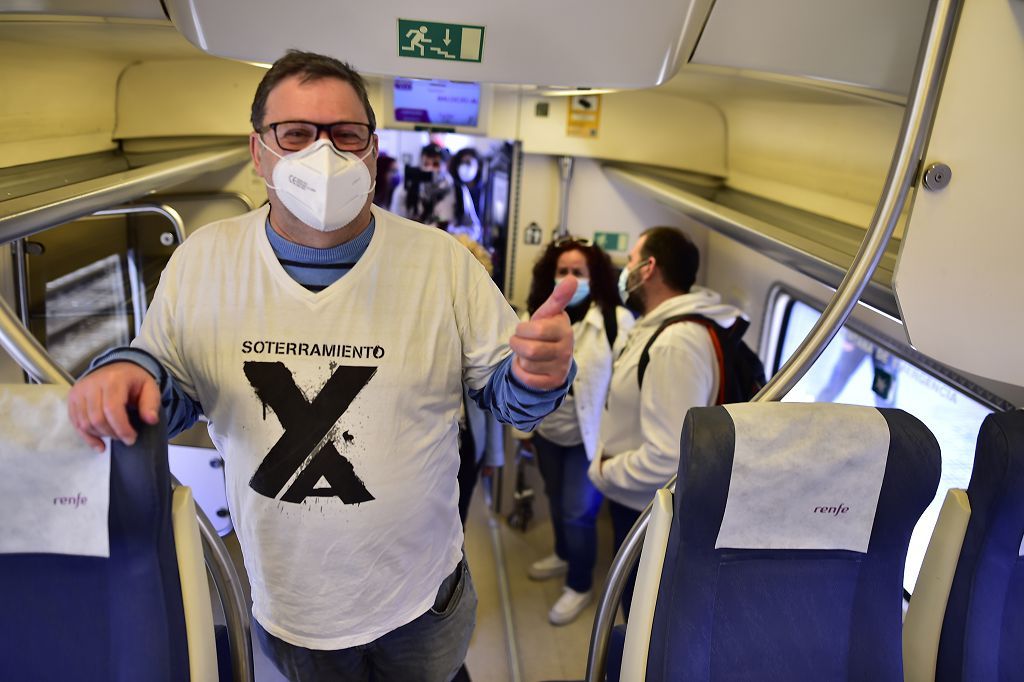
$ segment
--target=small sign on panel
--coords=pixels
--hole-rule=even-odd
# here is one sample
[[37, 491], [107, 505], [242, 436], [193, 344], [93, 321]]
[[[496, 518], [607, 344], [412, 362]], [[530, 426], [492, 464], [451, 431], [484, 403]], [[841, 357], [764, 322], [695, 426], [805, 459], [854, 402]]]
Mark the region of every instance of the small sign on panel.
[[611, 232], [595, 232], [594, 243], [604, 250], [611, 252], [625, 252], [628, 248], [628, 235], [625, 233]]
[[601, 100], [601, 95], [583, 95], [570, 97], [568, 111], [567, 136], [597, 138], [600, 120]]

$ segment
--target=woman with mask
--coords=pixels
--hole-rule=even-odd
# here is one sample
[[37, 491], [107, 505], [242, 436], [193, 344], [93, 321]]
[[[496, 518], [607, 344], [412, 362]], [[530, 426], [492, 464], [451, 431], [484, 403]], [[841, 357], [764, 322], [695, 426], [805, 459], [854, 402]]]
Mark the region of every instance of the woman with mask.
[[453, 219], [448, 228], [449, 233], [464, 234], [471, 240], [479, 243], [483, 243], [483, 230], [479, 216], [482, 164], [479, 156], [475, 149], [468, 147], [462, 149], [453, 156], [449, 164], [449, 171], [454, 183], [454, 204]]
[[587, 470], [596, 451], [601, 416], [612, 371], [613, 349], [633, 325], [633, 317], [620, 303], [615, 274], [608, 254], [586, 239], [566, 238], [550, 244], [535, 265], [528, 303], [530, 315], [539, 307], [561, 279], [571, 274], [579, 280], [576, 293], [567, 307], [575, 338], [574, 355], [578, 370], [576, 378], [561, 406], [540, 424], [525, 444], [536, 452], [549, 503], [555, 541], [554, 553], [532, 564], [528, 572], [531, 579], [540, 580], [566, 575], [564, 591], [549, 612], [549, 621], [556, 625], [566, 624], [575, 619], [592, 600], [592, 576], [597, 547], [596, 518], [603, 497], [588, 479]]

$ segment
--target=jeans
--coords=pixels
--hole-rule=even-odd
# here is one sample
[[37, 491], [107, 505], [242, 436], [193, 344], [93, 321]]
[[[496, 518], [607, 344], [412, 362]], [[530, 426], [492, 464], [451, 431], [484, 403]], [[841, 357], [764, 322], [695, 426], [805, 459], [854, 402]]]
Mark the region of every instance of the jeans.
[[444, 580], [439, 589], [433, 607], [413, 621], [394, 630], [369, 643], [339, 650], [312, 650], [290, 644], [267, 632], [254, 619], [253, 623], [263, 651], [285, 677], [292, 682], [447, 682], [455, 676], [464, 661], [475, 623], [477, 598], [468, 567], [464, 558], [454, 572]]
[[555, 553], [569, 563], [566, 586], [577, 592], [588, 592], [591, 588], [597, 548], [596, 518], [603, 498], [601, 494], [592, 484], [587, 473], [589, 462], [583, 444], [567, 447], [555, 444], [535, 434], [533, 438], [537, 453], [539, 469], [545, 484], [545, 491], [549, 500], [550, 514], [555, 536]]
[[[609, 508], [612, 519], [615, 550], [618, 552], [630, 530], [639, 518], [642, 512], [609, 500]], [[637, 577], [638, 563], [633, 568], [623, 590], [621, 601], [624, 619], [628, 621], [629, 610]]]

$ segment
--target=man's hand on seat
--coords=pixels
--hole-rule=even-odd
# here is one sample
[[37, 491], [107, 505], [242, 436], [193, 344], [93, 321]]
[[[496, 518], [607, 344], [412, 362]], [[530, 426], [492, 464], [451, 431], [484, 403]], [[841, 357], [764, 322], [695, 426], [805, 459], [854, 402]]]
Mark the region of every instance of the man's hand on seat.
[[77, 382], [70, 391], [68, 398], [68, 412], [71, 423], [89, 445], [99, 451], [104, 450], [103, 437], [115, 438], [129, 445], [133, 445], [138, 435], [130, 424], [127, 407], [135, 407], [143, 421], [150, 424], [158, 423], [161, 398], [158, 386], [152, 375], [140, 366], [130, 362], [114, 362], [92, 372]]
[[564, 384], [571, 366], [573, 349], [573, 333], [569, 319], [564, 309], [574, 294], [577, 286], [576, 278], [570, 275], [560, 282], [551, 295], [535, 312], [529, 321], [520, 323], [509, 343], [515, 355], [512, 365], [512, 371], [517, 380], [526, 386], [538, 390], [553, 390]]

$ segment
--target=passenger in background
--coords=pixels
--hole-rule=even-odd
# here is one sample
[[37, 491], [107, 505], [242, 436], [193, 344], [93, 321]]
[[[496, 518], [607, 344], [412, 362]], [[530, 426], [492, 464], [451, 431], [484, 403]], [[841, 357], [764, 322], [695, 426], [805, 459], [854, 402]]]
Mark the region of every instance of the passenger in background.
[[[743, 315], [739, 309], [721, 302], [719, 294], [694, 284], [699, 266], [699, 250], [681, 230], [671, 227], [655, 227], [644, 232], [631, 251], [626, 268], [620, 274], [618, 290], [627, 307], [640, 315], [614, 364], [607, 403], [601, 426], [601, 453], [590, 464], [589, 475], [594, 484], [609, 498], [616, 549], [620, 547], [626, 535], [655, 494], [677, 472], [681, 431], [686, 412], [692, 407], [712, 405], [716, 403], [720, 371], [709, 329], [696, 322], [681, 322], [668, 326], [659, 334], [649, 350], [649, 361], [641, 387], [638, 377], [638, 367], [644, 347], [665, 320], [682, 314], [700, 314], [727, 328]], [[635, 578], [635, 569], [621, 600], [627, 617]]]
[[454, 234], [465, 234], [473, 241], [479, 243], [483, 241], [482, 225], [479, 216], [481, 205], [481, 179], [483, 170], [480, 158], [475, 149], [468, 147], [456, 152], [449, 165], [449, 171], [454, 183], [454, 210], [452, 223], [447, 230]]
[[454, 181], [447, 171], [448, 150], [434, 143], [429, 143], [422, 148], [418, 167], [406, 166], [402, 184], [396, 190], [392, 200], [391, 211], [396, 214], [424, 224], [446, 229], [453, 222], [455, 207]]
[[457, 422], [467, 384], [471, 398], [502, 420], [529, 430], [558, 405], [573, 379], [571, 326], [562, 310], [575, 291], [575, 281], [567, 282], [523, 325], [480, 264], [451, 238], [371, 205], [378, 143], [364, 80], [345, 63], [319, 54], [291, 51], [265, 73], [252, 103], [250, 149], [255, 170], [268, 186], [268, 206], [200, 228], [174, 251], [133, 347], [104, 353], [69, 393], [69, 417], [88, 443], [99, 449], [105, 436], [135, 442], [126, 407], [137, 408], [144, 422], [155, 423], [162, 408], [172, 437], [206, 414], [212, 439], [225, 461], [229, 505], [250, 579], [255, 633], [265, 653], [289, 680], [450, 680], [463, 662], [475, 621], [476, 596], [463, 553], [463, 533], [457, 510]]
[[597, 550], [596, 517], [603, 498], [587, 477], [587, 470], [597, 451], [600, 423], [612, 371], [613, 350], [618, 339], [624, 339], [634, 323], [633, 316], [620, 304], [612, 262], [603, 250], [584, 239], [568, 238], [550, 243], [535, 265], [527, 306], [530, 314], [537, 310], [561, 281], [569, 275], [577, 277], [578, 287], [566, 310], [572, 322], [575, 342], [574, 355], [578, 369], [576, 380], [562, 405], [538, 426], [533, 437], [524, 441], [536, 454], [548, 499], [554, 535], [554, 553], [531, 564], [528, 575], [536, 581], [566, 574], [564, 592], [549, 611], [549, 621], [556, 625], [564, 625], [574, 620], [591, 601], [593, 572]]
[[386, 210], [390, 208], [394, 192], [401, 179], [398, 172], [397, 160], [387, 154], [381, 153], [377, 160], [377, 169], [378, 177], [374, 192], [373, 203]]

